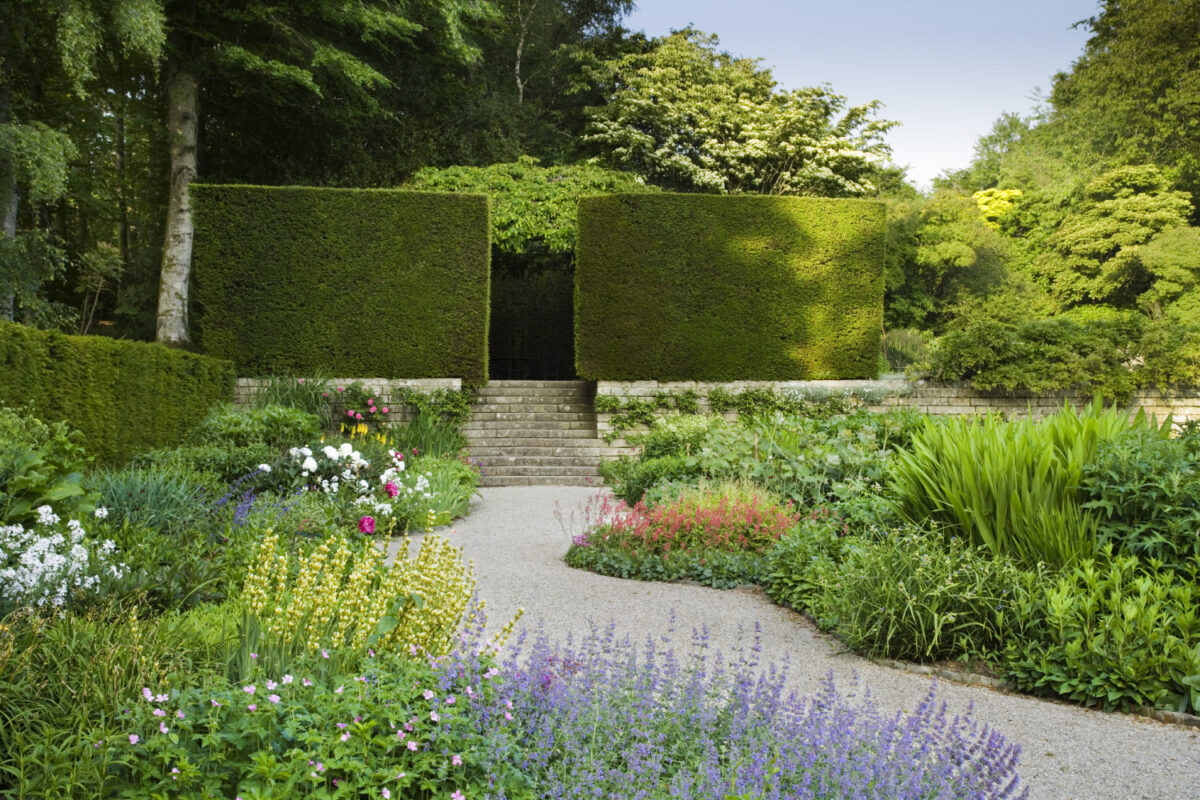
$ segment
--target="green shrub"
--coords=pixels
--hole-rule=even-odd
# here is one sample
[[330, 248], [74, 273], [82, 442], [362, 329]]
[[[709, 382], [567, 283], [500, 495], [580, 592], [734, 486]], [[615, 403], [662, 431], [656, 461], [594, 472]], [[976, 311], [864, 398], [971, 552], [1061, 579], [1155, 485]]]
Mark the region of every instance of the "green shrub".
[[827, 585], [831, 585], [850, 545], [858, 541], [857, 537], [850, 535], [844, 522], [837, 516], [826, 511], [814, 512], [792, 529], [768, 552], [764, 583], [768, 595], [774, 602], [797, 610], [811, 613], [823, 627], [829, 624], [821, 619], [822, 610], [819, 603]]
[[1111, 318], [1081, 319], [1066, 315], [1045, 319], [1029, 319], [1013, 322], [990, 319], [974, 320], [948, 332], [932, 344], [927, 360], [916, 373], [938, 380], [966, 380], [975, 388], [983, 391], [1027, 389], [1036, 393], [1079, 389], [1098, 392], [1109, 398], [1126, 401], [1137, 387], [1135, 374], [1125, 365], [1134, 354], [1131, 350], [1139, 335], [1139, 323], [1135, 315], [1125, 314]]
[[747, 478], [793, 502], [798, 508], [817, 508], [833, 502], [834, 486], [861, 478], [863, 489], [876, 492], [885, 475], [884, 468], [903, 429], [891, 415], [873, 415], [861, 410], [850, 414], [825, 417], [754, 416], [737, 425], [714, 426], [699, 454], [692, 458], [702, 474], [716, 478]]
[[207, 476], [222, 484], [229, 484], [254, 471], [261, 464], [273, 464], [279, 457], [279, 450], [269, 445], [259, 443], [240, 446], [234, 446], [218, 444], [190, 445], [154, 450], [139, 454], [132, 459], [131, 466], [135, 468], [148, 469], [155, 468], [167, 471], [192, 472]]
[[1084, 468], [1080, 497], [1083, 507], [1098, 517], [1098, 537], [1101, 544], [1111, 543], [1118, 552], [1158, 561], [1168, 568], [1180, 571], [1187, 569], [1200, 552], [1200, 453], [1192, 449], [1187, 438], [1169, 438], [1166, 428], [1136, 426], [1099, 445], [1094, 459]]
[[816, 604], [818, 616], [831, 620], [839, 637], [856, 650], [872, 655], [915, 661], [927, 661], [959, 657], [984, 658], [993, 657], [1028, 624], [1021, 608], [1025, 598], [1041, 593], [1041, 574], [1020, 569], [1012, 560], [979, 549], [959, 538], [944, 539], [940, 533], [910, 528], [892, 531], [876, 541], [860, 540], [848, 548], [841, 564], [832, 571]]
[[234, 360], [241, 375], [332, 373], [384, 377], [458, 377], [475, 385], [486, 382], [490, 251], [489, 199], [485, 196], [374, 190], [192, 185], [196, 232], [195, 267], [199, 338], [206, 352]]
[[615, 460], [604, 462], [600, 465], [601, 476], [616, 496], [630, 505], [636, 504], [650, 488], [665, 481], [677, 481], [700, 477], [701, 471], [695, 464], [689, 464], [689, 459], [682, 455], [666, 455], [654, 458], [638, 458], [622, 456]]
[[890, 486], [902, 517], [917, 523], [927, 519], [952, 527], [955, 533], [998, 555], [1010, 555], [1031, 567], [1040, 561], [1058, 567], [1092, 554], [1096, 545], [1097, 518], [1082, 508], [1079, 494], [1084, 470], [1102, 442], [1109, 441], [1131, 427], [1147, 424], [1141, 415], [1131, 423], [1128, 415], [1116, 409], [1105, 410], [1097, 400], [1079, 414], [1070, 407], [1040, 421], [1025, 419], [1005, 421], [993, 415], [974, 420], [956, 417], [929, 420], [908, 449], [898, 452], [890, 463]]
[[188, 433], [188, 442], [194, 444], [212, 444], [229, 447], [244, 447], [263, 443], [277, 451], [313, 440], [319, 436], [321, 429], [320, 420], [317, 415], [291, 407], [275, 405], [262, 405], [246, 408], [225, 404], [212, 408], [202, 421]]
[[636, 437], [632, 442], [642, 448], [641, 457], [648, 460], [666, 456], [687, 456], [700, 449], [711, 430], [725, 422], [720, 417], [677, 414], [656, 418], [647, 432]]
[[1200, 603], [1194, 568], [1182, 576], [1169, 571], [1143, 571], [1145, 565], [1133, 556], [1114, 556], [1107, 550], [1108, 563], [1085, 560], [1041, 591], [1024, 597], [1014, 611], [1026, 621], [1022, 638], [1010, 642], [1005, 653], [1006, 677], [1023, 691], [1045, 695], [1059, 695], [1089, 706], [1129, 710], [1145, 705], [1194, 713], [1200, 711]]
[[91, 460], [84, 451], [82, 434], [61, 422], [48, 426], [27, 414], [0, 407], [0, 524], [24, 524], [34, 521], [39, 506], [50, 505], [63, 518], [90, 514], [95, 507], [96, 494], [84, 487], [83, 471]]
[[882, 204], [864, 201], [817, 198], [662, 194], [590, 197], [580, 200], [576, 276], [576, 363], [581, 377], [609, 380], [777, 380], [874, 377], [877, 367], [882, 319], [885, 213]]
[[0, 321], [0, 404], [12, 407], [30, 406], [43, 421], [63, 421], [82, 432], [89, 451], [103, 464], [122, 464], [139, 451], [176, 444], [213, 404], [231, 399], [235, 374], [231, 363], [157, 345], [93, 336], [70, 336]]
[[191, 608], [200, 604], [221, 602], [230, 596], [238, 594], [251, 544], [258, 532], [226, 527], [222, 519], [205, 519], [202, 525], [185, 531], [167, 531], [130, 522], [95, 527], [96, 535], [111, 539], [116, 545], [118, 555], [125, 565], [122, 576], [109, 582], [108, 590], [113, 595], [139, 602], [148, 608], [160, 611]]

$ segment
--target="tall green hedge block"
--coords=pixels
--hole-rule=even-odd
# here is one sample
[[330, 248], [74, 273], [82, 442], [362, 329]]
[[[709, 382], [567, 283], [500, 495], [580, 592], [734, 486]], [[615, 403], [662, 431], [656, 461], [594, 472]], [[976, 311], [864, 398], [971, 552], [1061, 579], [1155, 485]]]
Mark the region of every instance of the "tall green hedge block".
[[381, 190], [192, 185], [196, 227], [194, 261], [199, 339], [206, 353], [234, 361], [242, 376], [325, 373], [392, 378], [458, 377], [471, 384], [486, 382], [490, 251], [490, 208], [487, 196]]
[[883, 307], [884, 205], [871, 201], [813, 198], [665, 194], [588, 197], [580, 201], [576, 281], [576, 360], [581, 377], [603, 380], [744, 380], [850, 379], [875, 377], [879, 357]]
[[30, 406], [33, 414], [45, 421], [66, 421], [84, 434], [87, 452], [103, 463], [122, 464], [139, 451], [177, 444], [186, 432], [203, 418], [213, 404], [231, 401], [236, 374], [233, 363], [158, 345], [92, 336], [73, 336], [0, 322], [0, 403], [12, 407]]

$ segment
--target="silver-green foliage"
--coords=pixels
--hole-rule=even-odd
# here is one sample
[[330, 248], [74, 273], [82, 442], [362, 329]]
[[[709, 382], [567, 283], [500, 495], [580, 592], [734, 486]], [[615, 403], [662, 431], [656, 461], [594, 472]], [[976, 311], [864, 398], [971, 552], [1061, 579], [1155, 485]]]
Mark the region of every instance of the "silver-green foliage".
[[976, 545], [986, 547], [997, 555], [1009, 555], [1031, 566], [1043, 561], [1058, 568], [1094, 554], [1098, 526], [1095, 516], [1081, 508], [1079, 493], [1084, 467], [1092, 460], [1098, 445], [1134, 425], [1150, 425], [1141, 414], [1131, 422], [1127, 414], [1094, 401], [1080, 414], [1067, 404], [1061, 411], [1043, 420], [1017, 419], [1006, 421], [995, 415], [974, 419], [955, 417], [929, 420], [907, 449], [898, 452], [890, 462], [890, 483], [898, 513], [915, 523], [928, 519], [947, 525]]

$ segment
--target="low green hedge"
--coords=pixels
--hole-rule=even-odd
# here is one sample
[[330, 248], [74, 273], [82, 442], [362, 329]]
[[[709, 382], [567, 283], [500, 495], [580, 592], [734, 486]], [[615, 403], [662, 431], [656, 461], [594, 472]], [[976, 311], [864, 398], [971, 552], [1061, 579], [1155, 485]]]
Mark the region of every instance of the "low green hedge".
[[300, 187], [192, 186], [196, 225], [195, 268], [199, 339], [207, 353], [233, 360], [243, 376], [326, 373], [396, 378], [458, 377], [473, 385], [486, 382], [489, 308], [490, 206], [487, 196], [386, 190], [348, 190]]
[[65, 421], [82, 432], [87, 451], [104, 463], [122, 463], [141, 450], [176, 444], [204, 416], [211, 405], [231, 399], [235, 373], [232, 363], [163, 346], [94, 336], [71, 336], [10, 323], [0, 323], [0, 402], [13, 408], [28, 406], [41, 420]]
[[859, 200], [752, 196], [662, 195], [589, 196], [580, 201], [576, 291], [576, 359], [580, 377], [604, 380], [775, 380], [871, 378], [878, 367], [883, 307], [883, 263], [886, 221], [883, 204]]

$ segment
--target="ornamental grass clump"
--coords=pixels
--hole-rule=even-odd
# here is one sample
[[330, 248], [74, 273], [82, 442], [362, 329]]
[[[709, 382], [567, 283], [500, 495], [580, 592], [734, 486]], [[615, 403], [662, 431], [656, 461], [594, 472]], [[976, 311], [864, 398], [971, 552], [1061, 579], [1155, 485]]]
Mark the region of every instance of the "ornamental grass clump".
[[764, 552], [801, 518], [790, 504], [782, 505], [778, 498], [745, 483], [725, 483], [685, 488], [672, 500], [649, 507], [643, 499], [631, 508], [619, 501], [613, 509], [599, 511], [607, 522], [578, 539], [577, 544], [617, 548], [632, 552], [665, 555], [672, 552], [700, 549], [708, 550]]
[[470, 706], [477, 730], [492, 730], [507, 722], [495, 744], [497, 756], [529, 777], [537, 797], [634, 797], [721, 800], [736, 798], [890, 798], [1024, 798], [1029, 796], [1016, 771], [1020, 748], [989, 727], [964, 716], [949, 716], [934, 687], [911, 714], [884, 715], [867, 700], [849, 700], [838, 692], [830, 678], [816, 697], [806, 698], [787, 690], [787, 668], [757, 668], [758, 652], [739, 653], [728, 659], [709, 653], [705, 634], [695, 635], [692, 653], [680, 658], [665, 643], [651, 638], [642, 647], [616, 637], [613, 626], [604, 632], [594, 630], [577, 646], [553, 644], [543, 632], [532, 643], [520, 642], [503, 665], [495, 702]]
[[[251, 667], [268, 668], [268, 660], [285, 669], [291, 658], [323, 652], [327, 656], [332, 651], [343, 657], [361, 655], [369, 650], [444, 653], [449, 649], [472, 597], [475, 583], [473, 566], [463, 566], [459, 551], [441, 536], [425, 536], [415, 557], [410, 557], [406, 547], [387, 568], [383, 551], [371, 544], [353, 545], [343, 537], [328, 537], [306, 555], [291, 557], [281, 549], [278, 533], [267, 534], [246, 577], [244, 598], [247, 614], [238, 674], [250, 674]], [[264, 659], [252, 666], [247, 658]]]

